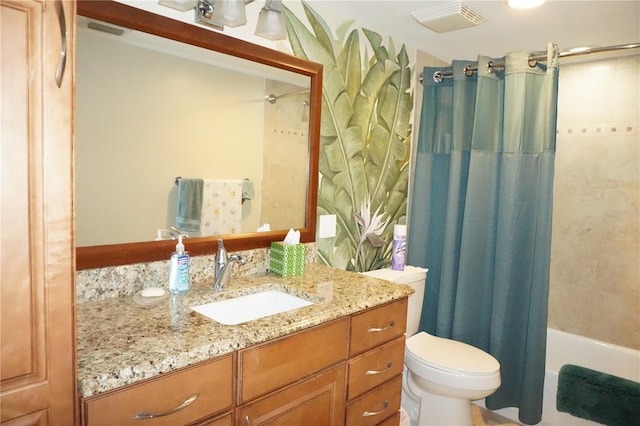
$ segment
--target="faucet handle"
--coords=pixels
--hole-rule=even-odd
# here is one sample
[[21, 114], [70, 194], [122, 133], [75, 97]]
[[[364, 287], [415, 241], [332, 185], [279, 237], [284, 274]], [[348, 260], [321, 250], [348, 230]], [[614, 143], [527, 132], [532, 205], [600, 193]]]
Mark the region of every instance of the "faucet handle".
[[232, 259], [236, 261], [241, 264], [244, 264], [246, 261], [247, 260], [245, 256], [238, 254], [234, 254], [230, 256], [228, 260], [231, 261]]

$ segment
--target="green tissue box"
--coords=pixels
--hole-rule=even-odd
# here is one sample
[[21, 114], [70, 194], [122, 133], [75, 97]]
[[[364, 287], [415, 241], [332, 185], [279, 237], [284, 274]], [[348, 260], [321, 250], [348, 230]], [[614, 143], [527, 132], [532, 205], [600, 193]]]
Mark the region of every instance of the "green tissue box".
[[305, 270], [305, 246], [301, 244], [288, 245], [278, 242], [271, 242], [270, 265], [270, 271], [275, 274], [281, 276], [288, 276], [303, 275]]

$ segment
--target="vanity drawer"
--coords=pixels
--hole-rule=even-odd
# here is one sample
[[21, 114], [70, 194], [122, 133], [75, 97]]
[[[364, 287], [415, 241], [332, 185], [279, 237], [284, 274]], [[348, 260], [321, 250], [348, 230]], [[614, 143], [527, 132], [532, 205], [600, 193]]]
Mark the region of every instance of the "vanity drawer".
[[[134, 384], [104, 395], [84, 400], [85, 426], [101, 425], [163, 425], [172, 426], [189, 423], [231, 407], [232, 401], [233, 359], [231, 354], [213, 361], [203, 363], [174, 373], [170, 373], [138, 384]], [[140, 420], [134, 418], [140, 413], [166, 413], [166, 415]], [[194, 395], [199, 395], [185, 408], [174, 410]]]
[[402, 376], [400, 375], [349, 403], [346, 409], [346, 425], [353, 426], [369, 426], [376, 425], [383, 421], [400, 410], [401, 402], [402, 380]]
[[350, 400], [357, 397], [378, 385], [402, 373], [404, 360], [405, 337], [401, 336], [390, 342], [349, 361], [348, 366], [348, 399]]
[[252, 399], [287, 385], [302, 378], [346, 359], [348, 352], [349, 326], [349, 318], [345, 317], [331, 322], [296, 333], [291, 336], [268, 342], [255, 347], [242, 350], [238, 353], [238, 404], [244, 403]]
[[404, 298], [388, 304], [372, 309], [360, 314], [353, 315], [351, 321], [350, 356], [361, 353], [381, 344], [389, 341], [404, 334], [406, 327], [408, 299]]

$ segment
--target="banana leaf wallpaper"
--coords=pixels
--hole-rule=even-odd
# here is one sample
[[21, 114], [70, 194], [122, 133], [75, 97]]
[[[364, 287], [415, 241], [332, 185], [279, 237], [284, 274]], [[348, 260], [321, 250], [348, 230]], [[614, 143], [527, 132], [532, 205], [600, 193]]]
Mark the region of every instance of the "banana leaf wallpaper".
[[317, 240], [318, 262], [339, 268], [358, 272], [381, 268], [390, 264], [394, 223], [406, 223], [407, 196], [413, 98], [410, 89], [412, 73], [404, 44], [397, 53], [391, 39], [385, 48], [379, 34], [362, 28], [362, 32], [368, 44], [365, 49], [361, 49], [360, 32], [348, 22], [339, 27], [335, 39], [325, 21], [307, 3], [302, 2], [309, 28], [289, 10], [285, 8], [288, 37], [293, 54], [324, 65], [320, 158], [319, 165], [318, 215], [336, 215], [336, 237]]

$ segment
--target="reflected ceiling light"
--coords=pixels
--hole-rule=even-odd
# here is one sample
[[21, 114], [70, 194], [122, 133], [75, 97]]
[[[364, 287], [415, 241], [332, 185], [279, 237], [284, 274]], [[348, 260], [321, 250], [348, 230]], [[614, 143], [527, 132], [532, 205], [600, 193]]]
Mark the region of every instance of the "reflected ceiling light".
[[545, 2], [545, 0], [508, 0], [507, 2], [510, 7], [520, 9], [524, 9], [533, 8], [539, 6]]
[[[245, 25], [247, 22], [245, 6], [256, 0], [159, 0], [158, 4], [182, 11], [195, 9], [195, 22], [212, 27], [222, 31], [225, 26], [234, 27]], [[273, 40], [286, 39], [286, 30], [281, 0], [266, 0], [265, 5], [260, 12], [255, 33], [258, 36]]]
[[255, 35], [272, 40], [281, 40], [287, 38], [284, 16], [282, 10], [281, 0], [267, 0], [265, 5], [260, 11], [256, 28]]
[[159, 4], [165, 6], [181, 11], [186, 11], [194, 8], [197, 4], [197, 0], [159, 0]]

